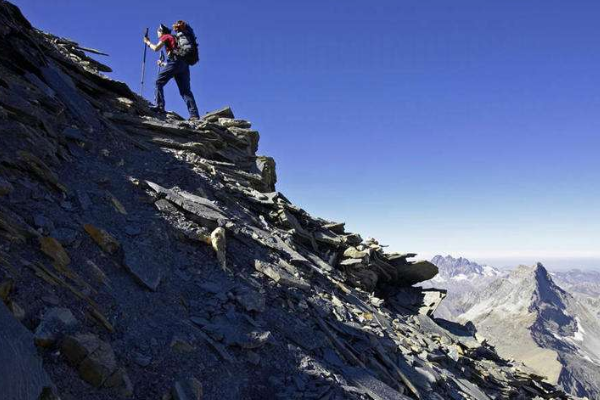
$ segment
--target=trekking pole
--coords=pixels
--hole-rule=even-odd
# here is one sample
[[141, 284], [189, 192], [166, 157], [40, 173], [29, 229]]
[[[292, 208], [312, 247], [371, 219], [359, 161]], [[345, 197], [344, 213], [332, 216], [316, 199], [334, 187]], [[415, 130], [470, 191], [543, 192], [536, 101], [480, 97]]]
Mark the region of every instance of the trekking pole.
[[[144, 83], [145, 73], [146, 58], [147, 52], [147, 46], [145, 42], [144, 44], [143, 59], [142, 68], [141, 83], [141, 87], [140, 96], [144, 97], [143, 96]], [[149, 28], [146, 28], [144, 37], [146, 38], [150, 37], [148, 36], [149, 32]]]

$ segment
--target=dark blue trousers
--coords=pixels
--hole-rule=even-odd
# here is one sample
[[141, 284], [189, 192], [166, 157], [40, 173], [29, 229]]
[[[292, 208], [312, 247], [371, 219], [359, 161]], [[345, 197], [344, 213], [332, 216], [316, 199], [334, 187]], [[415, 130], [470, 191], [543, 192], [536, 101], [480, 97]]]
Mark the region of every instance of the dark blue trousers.
[[160, 72], [156, 81], [155, 99], [156, 105], [160, 108], [164, 109], [165, 105], [164, 94], [164, 86], [173, 78], [175, 78], [180, 94], [185, 102], [191, 117], [199, 117], [198, 109], [192, 92], [190, 86], [190, 75], [189, 66], [184, 60], [178, 59], [173, 60], [168, 60], [166, 65]]

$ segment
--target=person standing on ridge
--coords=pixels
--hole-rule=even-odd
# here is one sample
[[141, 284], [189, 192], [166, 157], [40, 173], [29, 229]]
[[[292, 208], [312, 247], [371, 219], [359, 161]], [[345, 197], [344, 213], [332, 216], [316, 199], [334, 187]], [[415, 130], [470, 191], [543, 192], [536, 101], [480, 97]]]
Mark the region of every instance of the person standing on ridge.
[[144, 43], [150, 47], [150, 49], [156, 52], [165, 48], [167, 53], [167, 61], [158, 75], [156, 82], [155, 95], [155, 106], [150, 107], [155, 111], [165, 113], [164, 86], [174, 77], [180, 93], [185, 102], [190, 115], [189, 121], [198, 120], [199, 116], [197, 106], [192, 92], [190, 86], [190, 72], [189, 67], [197, 62], [197, 46], [195, 40], [195, 36], [193, 36], [193, 48], [195, 45], [195, 60], [185, 53], [186, 49], [181, 46], [184, 51], [180, 51], [178, 43], [182, 41], [185, 47], [186, 37], [181, 38], [182, 34], [178, 33], [176, 38], [171, 34], [171, 30], [166, 26], [161, 24], [156, 32], [160, 42], [153, 44], [148, 37], [144, 37]]

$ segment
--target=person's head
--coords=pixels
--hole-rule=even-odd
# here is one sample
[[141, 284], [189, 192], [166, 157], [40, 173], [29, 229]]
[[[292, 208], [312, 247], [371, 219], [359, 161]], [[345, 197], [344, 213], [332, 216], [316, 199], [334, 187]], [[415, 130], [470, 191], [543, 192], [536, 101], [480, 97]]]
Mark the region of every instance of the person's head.
[[160, 24], [157, 30], [157, 35], [159, 38], [163, 35], [166, 34], [170, 34], [171, 32], [170, 28], [163, 24]]

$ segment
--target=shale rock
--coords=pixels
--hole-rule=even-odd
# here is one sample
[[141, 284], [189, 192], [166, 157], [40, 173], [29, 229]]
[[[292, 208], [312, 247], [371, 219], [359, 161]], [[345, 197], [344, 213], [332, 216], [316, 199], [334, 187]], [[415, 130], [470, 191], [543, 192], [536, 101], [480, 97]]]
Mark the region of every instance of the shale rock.
[[112, 348], [108, 343], [101, 340], [96, 336], [92, 334], [78, 334], [73, 336], [67, 336], [63, 341], [61, 348], [62, 352], [70, 364], [77, 369], [81, 378], [95, 387], [105, 386], [106, 387], [119, 387], [126, 393], [131, 392], [131, 382], [124, 371], [118, 369], [115, 355]]
[[47, 310], [42, 319], [35, 332], [34, 337], [35, 345], [43, 347], [49, 347], [55, 344], [60, 337], [71, 329], [77, 326], [78, 322], [69, 309], [65, 308], [52, 308]]
[[174, 384], [171, 392], [172, 400], [201, 400], [203, 396], [203, 392], [201, 383], [197, 379], [192, 377], [188, 379], [178, 381]]
[[98, 245], [102, 250], [109, 254], [115, 254], [120, 248], [120, 244], [114, 237], [104, 230], [96, 227], [90, 224], [87, 224], [83, 226], [85, 230], [90, 236]]
[[53, 384], [43, 368], [41, 359], [39, 358], [33, 342], [33, 335], [13, 317], [2, 302], [0, 302], [0, 349], [0, 387], [2, 391], [2, 398], [13, 400], [37, 400], [43, 392], [48, 391], [52, 388]]

